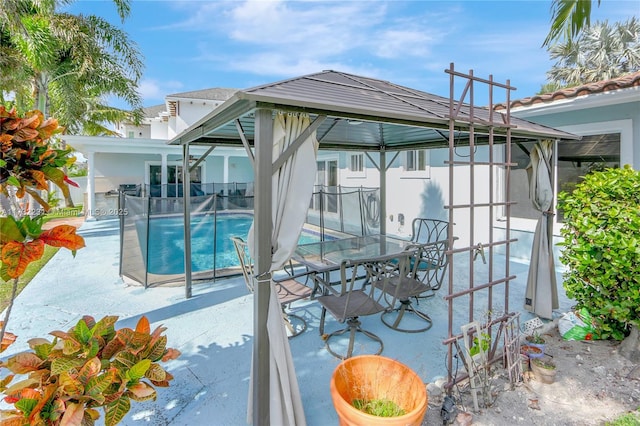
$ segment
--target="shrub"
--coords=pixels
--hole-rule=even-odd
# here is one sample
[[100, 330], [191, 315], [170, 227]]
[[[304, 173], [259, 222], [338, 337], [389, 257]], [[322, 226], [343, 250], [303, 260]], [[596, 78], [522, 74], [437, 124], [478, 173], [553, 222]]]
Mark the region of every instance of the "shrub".
[[10, 375], [3, 379], [0, 388], [6, 396], [4, 401], [14, 405], [14, 410], [1, 410], [6, 424], [79, 425], [93, 425], [99, 417], [98, 407], [103, 408], [105, 415], [104, 422], [106, 426], [112, 426], [120, 422], [130, 409], [130, 401], [143, 401], [156, 398], [155, 387], [168, 387], [173, 377], [159, 363], [177, 358], [181, 353], [175, 349], [166, 347], [167, 337], [163, 334], [165, 327], [158, 327], [152, 333], [147, 317], [141, 317], [135, 329], [125, 328], [116, 330], [114, 326], [118, 316], [107, 316], [96, 322], [92, 316], [84, 316], [69, 332], [53, 331], [54, 341], [38, 338], [29, 341], [32, 352], [18, 353], [0, 364], [16, 375], [27, 375], [27, 378], [8, 387], [14, 376]]
[[596, 322], [600, 338], [613, 338], [621, 341], [628, 333], [631, 326], [640, 326], [640, 172], [632, 170], [628, 165], [623, 168], [598, 171], [588, 174], [572, 193], [563, 192], [558, 195], [559, 206], [564, 212], [565, 221], [561, 231], [563, 239], [560, 259], [568, 269], [564, 276], [564, 286], [568, 297], [575, 299], [579, 308], [585, 307]]

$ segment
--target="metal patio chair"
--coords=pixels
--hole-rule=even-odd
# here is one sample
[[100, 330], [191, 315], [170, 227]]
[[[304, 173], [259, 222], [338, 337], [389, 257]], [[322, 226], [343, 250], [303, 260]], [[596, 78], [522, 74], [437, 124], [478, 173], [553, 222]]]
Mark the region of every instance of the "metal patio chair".
[[[283, 318], [288, 331], [288, 338], [294, 337], [305, 331], [307, 327], [306, 321], [300, 316], [293, 314], [289, 311], [290, 304], [296, 301], [309, 298], [312, 293], [313, 289], [298, 281], [296, 276], [287, 275], [283, 278], [273, 278], [280, 303], [282, 307]], [[247, 243], [241, 237], [230, 237], [236, 250], [242, 271], [247, 287], [252, 294], [254, 291], [253, 266], [253, 262], [250, 256]], [[291, 271], [292, 269], [286, 270]]]
[[[427, 313], [416, 308], [413, 300], [427, 292], [432, 292], [433, 288], [428, 280], [423, 280], [424, 274], [421, 268], [431, 255], [428, 253], [432, 250], [431, 243], [415, 244], [406, 248], [409, 255], [408, 264], [404, 269], [400, 264], [396, 274], [390, 277], [383, 287], [375, 283], [386, 295], [390, 309], [385, 310], [381, 316], [382, 323], [395, 330], [409, 333], [424, 332], [432, 327], [432, 319]], [[419, 321], [403, 321], [406, 314], [413, 314]]]
[[446, 253], [450, 248], [448, 242], [448, 236], [451, 226], [449, 222], [437, 219], [423, 218], [415, 218], [412, 223], [412, 235], [411, 240], [419, 244], [426, 244], [416, 269], [412, 267], [414, 271], [415, 278], [430, 286], [432, 289], [416, 297], [421, 298], [433, 297], [436, 291], [440, 289], [442, 285], [448, 264], [448, 260]]
[[[342, 260], [340, 268], [340, 283], [338, 289], [331, 283], [323, 283], [324, 295], [315, 298], [322, 306], [319, 331], [325, 342], [327, 350], [334, 356], [341, 359], [352, 357], [357, 334], [361, 334], [379, 346], [376, 355], [382, 353], [384, 345], [380, 337], [370, 331], [363, 329], [359, 317], [377, 314], [386, 310], [389, 306], [383, 299], [385, 295], [384, 291], [386, 283], [397, 274], [399, 264], [406, 264], [408, 257], [403, 254], [399, 255], [395, 255], [371, 259], [351, 260]], [[347, 323], [346, 327], [325, 335], [324, 330], [326, 314], [328, 311], [339, 323]], [[332, 345], [335, 337], [349, 332], [346, 352], [339, 353]], [[316, 280], [322, 280], [317, 275]], [[399, 256], [403, 258], [399, 262]]]

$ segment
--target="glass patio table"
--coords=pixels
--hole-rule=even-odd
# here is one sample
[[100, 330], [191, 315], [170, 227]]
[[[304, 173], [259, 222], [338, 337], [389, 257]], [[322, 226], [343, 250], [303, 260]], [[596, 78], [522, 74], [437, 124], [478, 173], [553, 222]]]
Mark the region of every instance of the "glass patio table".
[[306, 266], [309, 271], [320, 273], [328, 272], [339, 269], [343, 260], [360, 260], [401, 253], [414, 242], [397, 237], [382, 235], [369, 235], [340, 239], [330, 240], [298, 245], [292, 257], [296, 261]]
[[384, 235], [368, 235], [309, 243], [300, 245], [295, 250], [292, 259], [307, 267], [308, 273], [314, 277], [314, 288], [312, 294], [312, 298], [321, 291], [320, 287], [330, 286], [338, 283], [331, 282], [330, 273], [340, 269], [343, 260], [355, 260], [372, 259], [383, 256], [397, 254], [401, 254], [406, 248], [415, 244], [414, 242], [397, 237]]

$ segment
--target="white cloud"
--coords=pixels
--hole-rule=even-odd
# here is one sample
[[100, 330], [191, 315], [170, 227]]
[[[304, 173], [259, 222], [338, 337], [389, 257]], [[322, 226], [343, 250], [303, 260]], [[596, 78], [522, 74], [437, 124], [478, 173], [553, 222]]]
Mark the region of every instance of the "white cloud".
[[139, 84], [138, 89], [141, 95], [144, 100], [144, 104], [149, 104], [153, 103], [156, 104], [164, 102], [164, 98], [168, 94], [179, 92], [184, 87], [184, 83], [174, 80], [164, 81], [160, 81], [153, 79], [143, 79]]
[[[200, 56], [196, 60], [260, 75], [289, 76], [329, 69], [365, 74], [374, 77], [378, 67], [370, 64], [378, 59], [399, 61], [397, 67], [401, 67], [404, 61], [427, 61], [430, 57], [433, 46], [442, 42], [459, 7], [452, 5], [453, 13], [433, 12], [427, 5], [417, 15], [395, 14], [400, 3], [361, 1], [335, 2], [297, 1], [293, 2], [250, 0], [242, 2], [216, 2], [215, 5], [195, 3], [188, 25], [211, 33], [211, 39], [199, 41]], [[216, 25], [195, 25], [196, 20], [200, 22], [216, 22]]]

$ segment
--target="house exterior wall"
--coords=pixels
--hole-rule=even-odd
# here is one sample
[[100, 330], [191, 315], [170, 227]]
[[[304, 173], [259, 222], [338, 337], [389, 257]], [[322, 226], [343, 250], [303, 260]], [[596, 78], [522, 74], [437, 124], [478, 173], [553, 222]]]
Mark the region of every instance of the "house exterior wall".
[[168, 130], [168, 139], [173, 138], [210, 112], [222, 102], [216, 102], [192, 99], [190, 100], [179, 100], [178, 102], [175, 120], [170, 120]]
[[167, 140], [169, 139], [168, 132], [168, 121], [158, 120], [152, 120], [150, 124], [150, 130], [149, 139], [158, 139]]
[[145, 162], [150, 161], [161, 161], [161, 155], [145, 154], [98, 153], [96, 153], [94, 159], [95, 183], [95, 192], [99, 193], [117, 190], [121, 184], [140, 184], [144, 183], [145, 173]]
[[229, 182], [234, 182], [245, 183], [254, 181], [254, 173], [253, 168], [250, 161], [248, 157], [231, 156], [229, 159]]
[[[411, 223], [415, 217], [425, 217], [449, 221], [449, 212], [443, 207], [449, 204], [449, 168], [445, 163], [449, 158], [449, 148], [429, 149], [429, 168], [423, 172], [406, 172], [405, 167], [405, 153], [399, 153], [387, 171], [387, 200], [386, 204], [387, 210], [386, 224], [388, 233], [409, 237], [411, 233]], [[350, 152], [333, 152], [325, 151], [318, 154], [318, 161], [338, 159], [338, 185], [349, 187], [379, 187], [380, 174], [372, 161], [365, 156], [364, 172], [355, 173], [349, 170], [349, 162]], [[455, 177], [454, 204], [469, 204], [471, 196], [471, 183], [470, 168], [466, 166], [456, 166]], [[476, 203], [485, 203], [489, 201], [489, 180], [490, 166], [475, 166], [474, 177], [475, 191], [473, 195]], [[489, 208], [476, 208], [474, 212], [476, 222], [487, 226], [474, 226], [473, 244], [488, 243], [491, 226]], [[464, 209], [455, 210], [454, 222], [457, 244], [467, 245], [471, 242], [470, 213]], [[475, 153], [476, 161], [489, 161], [489, 146], [478, 146]], [[498, 187], [500, 181], [498, 176], [503, 174], [497, 167], [494, 171], [494, 188]], [[464, 149], [453, 160], [469, 160], [464, 155], [468, 149]], [[502, 147], [495, 146], [494, 156], [503, 152]], [[395, 152], [388, 152], [387, 157], [388, 162], [395, 156]], [[495, 211], [494, 216], [503, 215], [503, 211]], [[372, 154], [373, 158], [378, 162], [378, 154]]]

